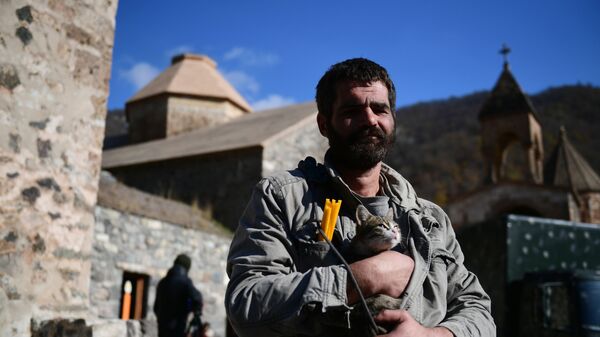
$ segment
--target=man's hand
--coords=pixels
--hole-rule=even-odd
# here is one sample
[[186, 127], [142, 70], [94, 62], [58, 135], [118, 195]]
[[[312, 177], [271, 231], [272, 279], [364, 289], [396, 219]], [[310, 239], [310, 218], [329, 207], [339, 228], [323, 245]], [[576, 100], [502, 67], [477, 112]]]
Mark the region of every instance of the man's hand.
[[[413, 259], [406, 255], [393, 251], [385, 251], [377, 255], [355, 262], [350, 265], [352, 271], [365, 297], [369, 297], [376, 294], [384, 294], [392, 297], [397, 298], [403, 293], [406, 287], [414, 269], [414, 263]], [[348, 278], [347, 292], [348, 304], [353, 304], [357, 302], [359, 298], [353, 283]]]
[[379, 337], [454, 337], [453, 333], [443, 327], [426, 328], [413, 319], [407, 311], [403, 310], [384, 310], [375, 317], [375, 321], [381, 324], [390, 325], [397, 324], [396, 328], [388, 334], [376, 336]]

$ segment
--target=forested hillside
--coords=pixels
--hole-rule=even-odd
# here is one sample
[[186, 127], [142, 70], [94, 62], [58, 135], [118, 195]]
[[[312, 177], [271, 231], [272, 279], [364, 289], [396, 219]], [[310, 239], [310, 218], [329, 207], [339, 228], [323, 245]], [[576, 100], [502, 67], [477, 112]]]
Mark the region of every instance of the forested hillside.
[[[454, 197], [474, 189], [480, 185], [483, 179], [483, 163], [480, 147], [478, 113], [489, 93], [485, 92], [478, 92], [465, 96], [417, 104], [398, 109], [398, 138], [397, 145], [387, 161], [411, 181], [420, 196], [437, 202], [444, 205]], [[551, 88], [530, 97], [542, 124], [544, 141], [545, 158], [548, 158], [558, 139], [560, 125], [564, 125], [570, 140], [579, 152], [583, 155], [596, 171], [600, 173], [600, 88], [587, 85], [575, 85]]]

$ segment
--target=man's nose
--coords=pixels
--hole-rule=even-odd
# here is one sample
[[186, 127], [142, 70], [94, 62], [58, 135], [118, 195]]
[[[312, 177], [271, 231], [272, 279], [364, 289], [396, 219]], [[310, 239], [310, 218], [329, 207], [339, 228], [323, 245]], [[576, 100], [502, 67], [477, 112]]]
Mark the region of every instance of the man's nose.
[[363, 112], [362, 116], [363, 118], [363, 123], [369, 126], [372, 126], [377, 125], [377, 116], [373, 110], [369, 107], [367, 107]]

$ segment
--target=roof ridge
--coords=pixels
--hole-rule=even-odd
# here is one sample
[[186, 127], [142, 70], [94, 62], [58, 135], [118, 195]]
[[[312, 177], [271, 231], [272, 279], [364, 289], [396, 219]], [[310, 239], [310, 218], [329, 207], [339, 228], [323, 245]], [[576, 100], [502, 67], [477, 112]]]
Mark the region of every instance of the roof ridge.
[[201, 98], [225, 100], [236, 106], [245, 112], [249, 112], [253, 110], [246, 100], [224, 76], [219, 71], [216, 67], [216, 63], [206, 56], [189, 55], [179, 59], [170, 65], [127, 100], [127, 104], [143, 100], [152, 97], [160, 95], [168, 95], [173, 96], [178, 95], [191, 96]]
[[[265, 146], [274, 141], [275, 141], [285, 134], [292, 130], [299, 128], [303, 126], [308, 123], [310, 117], [312, 117], [311, 115], [307, 115], [307, 116], [303, 118], [298, 122], [294, 124], [292, 124], [276, 133], [268, 137], [261, 142], [261, 145]], [[317, 114], [317, 111], [313, 112]]]
[[581, 199], [573, 181], [573, 174], [570, 161], [570, 152], [567, 152], [567, 146], [571, 146], [566, 136], [566, 132], [564, 126], [561, 126], [560, 133], [560, 140], [559, 144], [562, 144], [563, 157], [565, 158], [565, 166], [567, 174], [567, 178], [569, 185], [571, 191], [574, 197], [577, 204], [581, 206]]
[[480, 120], [491, 116], [525, 112], [530, 113], [535, 117], [538, 122], [540, 121], [536, 111], [528, 95], [523, 90], [518, 82], [508, 67], [504, 67], [489, 95], [482, 107], [478, 116]]

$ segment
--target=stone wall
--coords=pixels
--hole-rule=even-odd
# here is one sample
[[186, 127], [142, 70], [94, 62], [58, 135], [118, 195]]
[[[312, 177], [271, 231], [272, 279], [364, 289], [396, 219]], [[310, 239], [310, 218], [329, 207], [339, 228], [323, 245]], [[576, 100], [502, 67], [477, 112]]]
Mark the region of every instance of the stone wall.
[[228, 280], [225, 272], [226, 258], [231, 238], [226, 236], [209, 233], [195, 229], [185, 228], [179, 225], [135, 215], [104, 207], [98, 205], [95, 210], [96, 219], [95, 236], [92, 258], [92, 273], [90, 289], [91, 314], [104, 319], [118, 318], [120, 314], [121, 289], [124, 272], [133, 272], [149, 276], [149, 289], [148, 294], [146, 324], [154, 325], [155, 317], [152, 311], [157, 283], [172, 265], [174, 258], [181, 253], [186, 253], [193, 259], [190, 275], [196, 287], [202, 292], [204, 299], [204, 320], [210, 323], [219, 336], [225, 336], [225, 321], [224, 296], [226, 284]]
[[167, 137], [194, 130], [212, 126], [226, 122], [245, 114], [246, 112], [230, 102], [225, 100], [183, 96], [172, 96], [168, 98], [168, 117], [166, 129]]
[[542, 217], [575, 221], [580, 221], [577, 207], [568, 191], [562, 189], [535, 185], [512, 183], [507, 182], [488, 186], [481, 189], [448, 205], [448, 214], [455, 227], [485, 221], [506, 213], [533, 215]]
[[166, 95], [160, 95], [129, 103], [126, 104], [126, 115], [129, 128], [129, 142], [132, 143], [146, 142], [155, 139], [161, 139], [166, 137], [167, 110], [168, 98]]
[[580, 196], [581, 204], [581, 221], [589, 223], [600, 224], [600, 193], [596, 192], [589, 192], [587, 193], [582, 193]]
[[212, 217], [230, 228], [234, 229], [250, 197], [254, 186], [261, 178], [261, 164], [262, 148], [251, 148], [172, 160], [118, 168], [110, 169], [111, 173], [120, 181], [129, 186], [166, 198], [181, 201], [208, 211]]
[[220, 99], [201, 98], [189, 96], [162, 94], [126, 104], [127, 115], [129, 126], [129, 137], [131, 143], [136, 143], [165, 138], [179, 134], [226, 122], [245, 114], [245, 112], [231, 102]]
[[0, 336], [28, 336], [39, 322], [61, 317], [85, 318], [89, 304], [90, 260], [94, 223], [94, 215], [106, 109], [117, 1], [15, 1], [2, 1], [0, 17]]
[[518, 172], [523, 175], [522, 180], [533, 183], [542, 183], [543, 177], [543, 163], [544, 153], [541, 127], [536, 118], [531, 113], [516, 113], [503, 115], [499, 117], [487, 118], [481, 121], [482, 149], [485, 160], [485, 170], [488, 181], [499, 182], [510, 178], [507, 176], [506, 167], [507, 150], [512, 142], [517, 142], [521, 145], [512, 150], [523, 151], [522, 156], [528, 160], [523, 163], [513, 163], [520, 165]]
[[98, 198], [97, 204], [107, 208], [117, 209], [123, 212], [163, 221], [179, 225], [186, 228], [196, 229], [209, 233], [221, 235], [230, 236], [232, 232], [222, 226], [216, 226], [206, 213], [202, 210], [174, 200], [165, 199], [127, 186], [119, 182], [106, 171], [102, 171], [100, 176]]
[[276, 171], [293, 169], [297, 167], [298, 162], [308, 156], [312, 156], [319, 162], [323, 162], [323, 158], [325, 153], [328, 148], [328, 140], [320, 134], [316, 121], [316, 114], [314, 119], [307, 119], [300, 124], [293, 127], [294, 129], [289, 132], [284, 132], [281, 136], [269, 140], [265, 145], [263, 153], [263, 158], [262, 177], [267, 176]]

